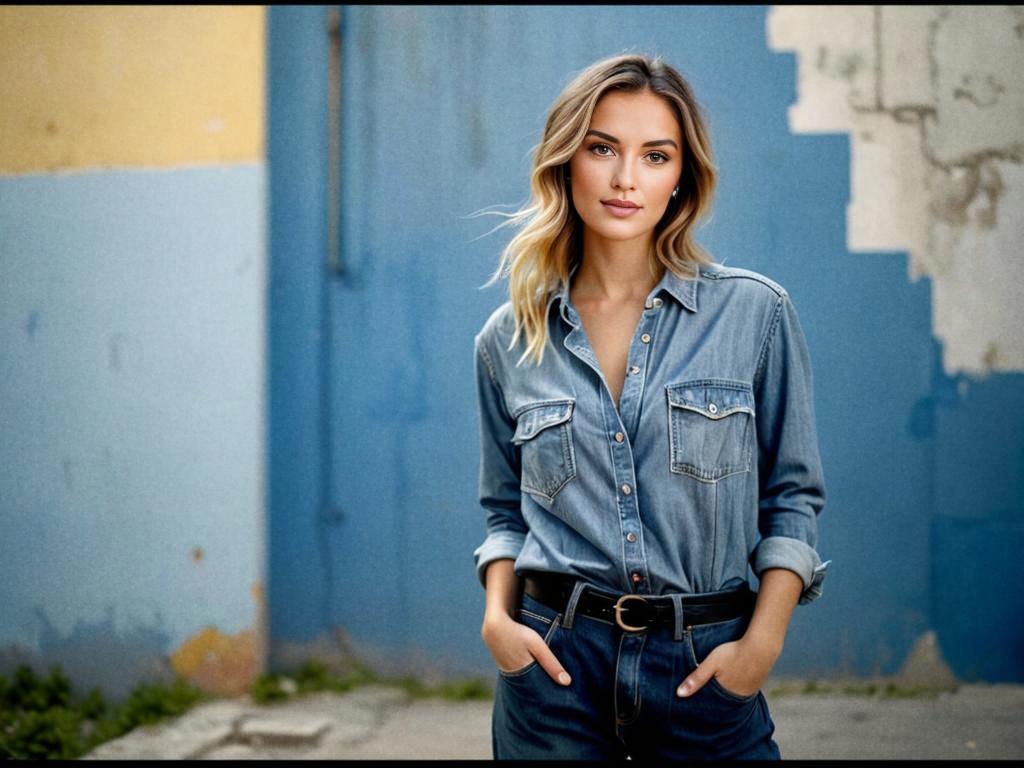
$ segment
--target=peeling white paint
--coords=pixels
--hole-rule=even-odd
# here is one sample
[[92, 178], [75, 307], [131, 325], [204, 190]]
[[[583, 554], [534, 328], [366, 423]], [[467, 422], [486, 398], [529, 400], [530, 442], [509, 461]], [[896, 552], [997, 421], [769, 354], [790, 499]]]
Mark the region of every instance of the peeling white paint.
[[850, 132], [851, 190], [847, 214], [847, 247], [852, 251], [907, 250], [911, 281], [926, 275], [932, 280], [933, 333], [943, 344], [943, 363], [946, 374], [1024, 371], [1024, 304], [1018, 297], [1024, 282], [1024, 215], [1024, 77], [1024, 8], [1017, 6], [772, 6], [766, 20], [769, 47], [798, 54], [798, 98], [788, 111], [790, 130], [803, 133]]
[[956, 687], [958, 680], [943, 657], [935, 631], [930, 629], [920, 635], [915, 642], [896, 677], [902, 685], [919, 685], [933, 687]]

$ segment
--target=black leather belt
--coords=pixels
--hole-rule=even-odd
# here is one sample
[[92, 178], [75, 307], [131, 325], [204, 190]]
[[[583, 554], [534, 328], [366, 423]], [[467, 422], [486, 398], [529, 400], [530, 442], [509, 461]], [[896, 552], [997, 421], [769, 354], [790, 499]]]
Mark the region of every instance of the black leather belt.
[[[591, 586], [582, 591], [576, 607], [576, 613], [612, 622], [627, 631], [640, 631], [653, 626], [665, 625], [675, 626], [675, 611], [672, 598], [666, 595], [612, 594]], [[722, 621], [744, 615], [752, 609], [757, 595], [745, 584], [738, 589], [717, 593], [707, 593], [700, 595], [683, 595], [682, 600], [685, 627]], [[524, 573], [524, 591], [532, 597], [552, 609], [564, 613], [578, 579], [569, 576], [534, 571]]]

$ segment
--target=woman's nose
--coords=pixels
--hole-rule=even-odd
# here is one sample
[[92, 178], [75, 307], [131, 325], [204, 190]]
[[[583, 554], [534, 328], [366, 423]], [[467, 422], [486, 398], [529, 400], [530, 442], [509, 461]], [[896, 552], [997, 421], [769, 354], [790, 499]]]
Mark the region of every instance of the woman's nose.
[[618, 164], [615, 175], [612, 180], [613, 187], [621, 189], [634, 189], [634, 175], [631, 165], [628, 161], [624, 161]]

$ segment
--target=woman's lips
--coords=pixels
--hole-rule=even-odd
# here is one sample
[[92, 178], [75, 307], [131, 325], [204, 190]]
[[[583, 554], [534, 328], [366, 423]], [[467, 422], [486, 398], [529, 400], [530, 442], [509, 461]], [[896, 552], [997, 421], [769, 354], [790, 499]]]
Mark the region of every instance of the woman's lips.
[[613, 215], [619, 217], [628, 217], [638, 212], [642, 207], [629, 207], [618, 205], [608, 202], [603, 202], [602, 205]]

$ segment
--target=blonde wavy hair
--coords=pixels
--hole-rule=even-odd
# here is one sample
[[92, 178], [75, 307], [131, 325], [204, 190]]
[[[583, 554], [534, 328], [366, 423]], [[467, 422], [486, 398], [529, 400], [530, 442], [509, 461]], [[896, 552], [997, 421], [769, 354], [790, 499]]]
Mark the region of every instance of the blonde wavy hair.
[[523, 227], [504, 248], [498, 269], [484, 287], [503, 277], [509, 278], [509, 295], [516, 323], [510, 351], [525, 333], [526, 349], [516, 365], [529, 358], [540, 364], [548, 337], [546, 310], [551, 295], [567, 282], [582, 258], [582, 220], [572, 204], [567, 185], [568, 163], [583, 141], [599, 99], [609, 90], [640, 91], [646, 89], [664, 98], [673, 109], [681, 127], [683, 168], [679, 182], [679, 191], [656, 226], [649, 262], [653, 277], [658, 274], [658, 262], [684, 279], [696, 279], [699, 265], [714, 263], [709, 254], [693, 240], [692, 230], [710, 210], [717, 178], [708, 132], [700, 108], [687, 81], [659, 56], [652, 58], [638, 54], [622, 54], [600, 60], [583, 70], [565, 87], [550, 108], [540, 143], [534, 147], [530, 180], [531, 200], [515, 213], [491, 212], [508, 218], [498, 228], [513, 224]]

